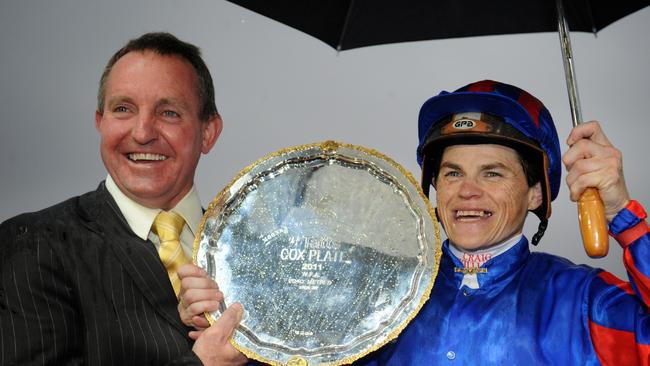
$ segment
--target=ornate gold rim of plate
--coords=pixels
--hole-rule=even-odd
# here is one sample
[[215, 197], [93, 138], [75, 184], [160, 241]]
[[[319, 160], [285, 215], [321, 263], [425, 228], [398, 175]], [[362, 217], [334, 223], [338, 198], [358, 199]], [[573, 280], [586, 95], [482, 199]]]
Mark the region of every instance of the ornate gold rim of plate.
[[[336, 366], [351, 363], [371, 353], [397, 337], [416, 315], [428, 299], [437, 274], [441, 255], [440, 228], [433, 209], [413, 176], [394, 160], [375, 150], [349, 144], [332, 141], [302, 145], [279, 150], [260, 159], [242, 170], [215, 198], [208, 207], [202, 219], [194, 245], [193, 256], [194, 263], [205, 269], [214, 276], [214, 257], [224, 258], [207, 251], [221, 249], [218, 243], [229, 213], [238, 208], [247, 195], [257, 189], [263, 184], [285, 173], [290, 167], [317, 160], [321, 166], [338, 165], [369, 173], [378, 180], [387, 184], [408, 206], [416, 220], [414, 224], [417, 235], [418, 251], [416, 269], [412, 276], [408, 299], [401, 302], [407, 309], [406, 313], [396, 307], [387, 319], [392, 322], [385, 327], [368, 330], [345, 345], [325, 345], [319, 348], [292, 347], [261, 340], [252, 329], [248, 328], [246, 320], [255, 319], [251, 312], [261, 310], [242, 302], [246, 313], [230, 342], [247, 357], [273, 365], [327, 365]], [[224, 310], [228, 302], [239, 301], [236, 295], [227, 293], [229, 289], [219, 284], [226, 298], [222, 304], [220, 311]], [[215, 321], [220, 312], [205, 313], [211, 324]], [[207, 227], [211, 233], [205, 233]], [[219, 283], [220, 278], [213, 278]]]

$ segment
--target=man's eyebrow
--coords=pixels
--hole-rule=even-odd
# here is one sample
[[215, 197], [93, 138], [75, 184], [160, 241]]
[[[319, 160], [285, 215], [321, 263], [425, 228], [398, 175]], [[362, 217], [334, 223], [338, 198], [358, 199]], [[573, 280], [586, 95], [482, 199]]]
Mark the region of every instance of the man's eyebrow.
[[[481, 170], [502, 169], [506, 169], [510, 170], [509, 166], [503, 163], [499, 162], [494, 162], [496, 163], [490, 163], [479, 166]], [[442, 162], [440, 166], [441, 169], [446, 168], [454, 170], [462, 170], [462, 168], [459, 164], [451, 162]]]
[[503, 169], [506, 169], [511, 170], [511, 168], [505, 164], [498, 162], [496, 163], [491, 163], [483, 165], [481, 167], [482, 170]]
[[441, 170], [442, 168], [446, 168], [454, 170], [461, 170], [461, 166], [455, 163], [449, 162], [442, 162], [440, 166]]
[[118, 103], [123, 102], [132, 103], [134, 102], [132, 98], [131, 98], [127, 96], [117, 95], [109, 98], [106, 104], [107, 106], [111, 106]]
[[173, 98], [162, 98], [155, 104], [158, 106], [168, 105], [177, 106], [181, 108], [186, 110], [190, 108], [189, 107], [187, 103], [179, 99]]

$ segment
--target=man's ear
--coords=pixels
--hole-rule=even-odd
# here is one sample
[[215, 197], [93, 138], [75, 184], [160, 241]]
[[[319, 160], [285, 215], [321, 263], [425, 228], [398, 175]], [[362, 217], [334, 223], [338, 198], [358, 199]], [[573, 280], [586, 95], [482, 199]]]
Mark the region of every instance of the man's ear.
[[203, 154], [207, 154], [212, 148], [216, 142], [223, 128], [223, 122], [219, 114], [215, 114], [206, 121], [202, 122], [203, 134], [202, 146], [201, 150]]
[[542, 203], [542, 193], [541, 184], [542, 183], [538, 182], [534, 185], [535, 186], [529, 187], [528, 194], [528, 211], [532, 211], [538, 208]]
[[100, 110], [96, 110], [95, 115], [95, 126], [97, 131], [99, 131], [102, 118], [103, 118], [103, 115], [98, 111]]

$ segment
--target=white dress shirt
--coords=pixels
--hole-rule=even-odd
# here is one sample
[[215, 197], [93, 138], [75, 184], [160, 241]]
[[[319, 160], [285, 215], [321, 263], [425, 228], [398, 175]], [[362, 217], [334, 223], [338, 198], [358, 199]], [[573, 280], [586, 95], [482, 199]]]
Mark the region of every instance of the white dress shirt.
[[[151, 240], [158, 250], [160, 243], [158, 236], [151, 232], [151, 227], [156, 217], [161, 210], [149, 208], [139, 204], [131, 199], [122, 192], [109, 174], [105, 182], [106, 188], [116, 202], [120, 210], [133, 232], [143, 240]], [[202, 206], [195, 186], [194, 186], [172, 210], [182, 216], [186, 223], [183, 228], [181, 235], [181, 245], [186, 256], [191, 260], [193, 252], [194, 239], [198, 230], [203, 214]]]

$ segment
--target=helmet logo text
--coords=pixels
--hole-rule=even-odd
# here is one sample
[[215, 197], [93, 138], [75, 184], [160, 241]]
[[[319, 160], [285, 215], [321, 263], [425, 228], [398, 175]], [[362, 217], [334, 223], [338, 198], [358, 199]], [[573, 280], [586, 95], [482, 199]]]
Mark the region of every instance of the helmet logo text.
[[476, 127], [476, 123], [472, 120], [466, 119], [462, 119], [454, 122], [453, 127], [456, 129], [472, 129], [472, 128]]

